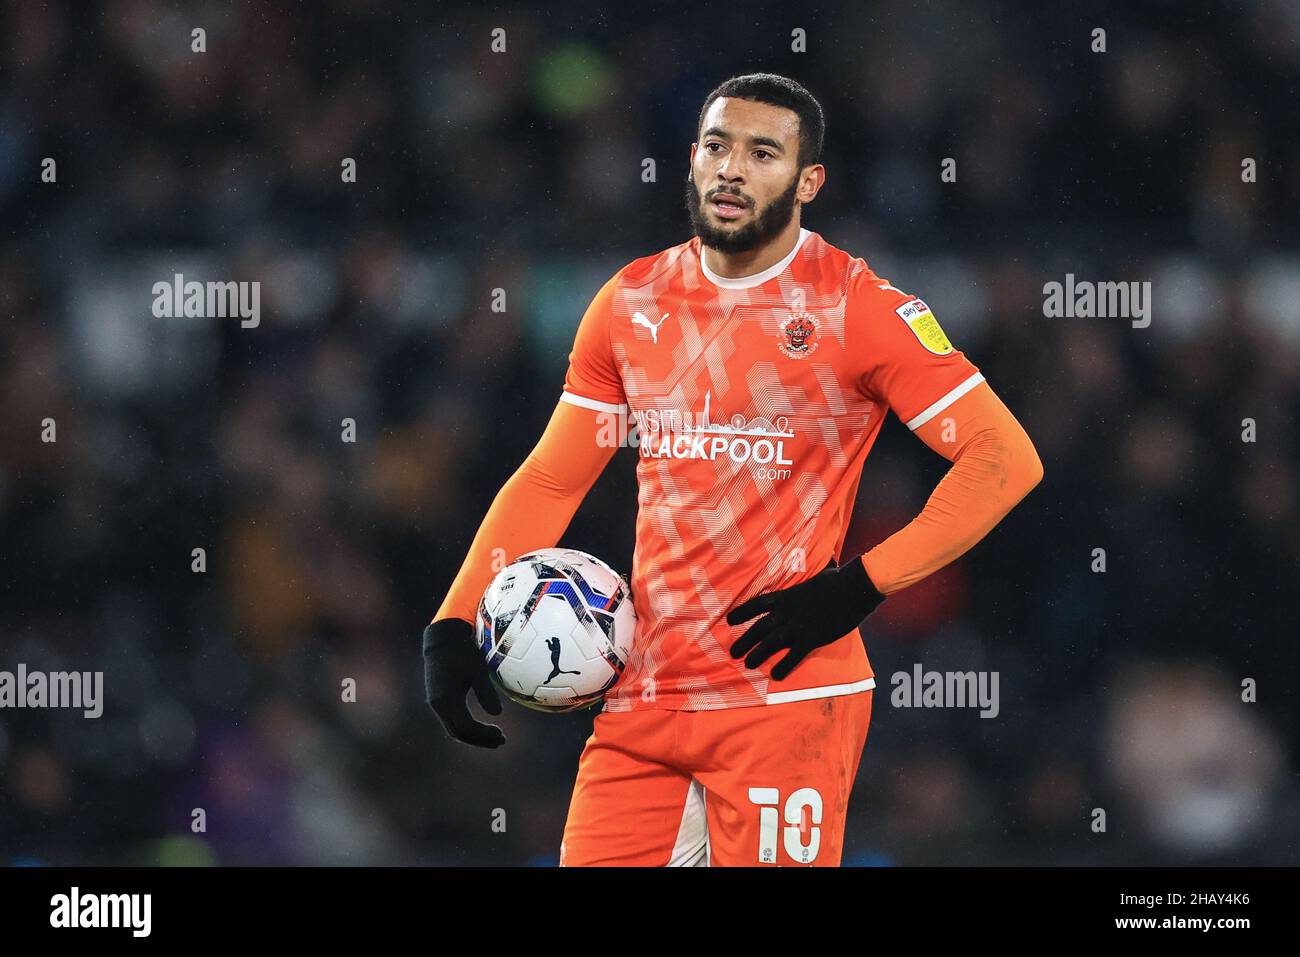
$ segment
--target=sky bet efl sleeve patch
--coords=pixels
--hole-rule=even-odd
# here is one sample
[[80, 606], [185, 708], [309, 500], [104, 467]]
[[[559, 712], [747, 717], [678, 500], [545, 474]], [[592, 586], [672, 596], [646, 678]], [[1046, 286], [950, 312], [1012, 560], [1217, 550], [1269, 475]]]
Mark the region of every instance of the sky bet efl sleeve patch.
[[912, 300], [897, 308], [896, 313], [907, 325], [923, 346], [929, 351], [937, 355], [945, 355], [953, 351], [953, 347], [928, 306], [924, 301], [918, 298]]

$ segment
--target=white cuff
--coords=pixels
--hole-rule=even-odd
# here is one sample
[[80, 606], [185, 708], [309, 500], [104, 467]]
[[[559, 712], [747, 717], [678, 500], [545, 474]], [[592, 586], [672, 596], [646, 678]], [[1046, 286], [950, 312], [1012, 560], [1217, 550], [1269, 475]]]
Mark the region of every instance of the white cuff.
[[909, 430], [914, 430], [930, 420], [986, 379], [981, 373], [977, 372], [971, 376], [905, 424]]
[[595, 400], [563, 390], [561, 397], [562, 401], [581, 407], [598, 411], [618, 413], [625, 413], [629, 410], [626, 404], [616, 404]]

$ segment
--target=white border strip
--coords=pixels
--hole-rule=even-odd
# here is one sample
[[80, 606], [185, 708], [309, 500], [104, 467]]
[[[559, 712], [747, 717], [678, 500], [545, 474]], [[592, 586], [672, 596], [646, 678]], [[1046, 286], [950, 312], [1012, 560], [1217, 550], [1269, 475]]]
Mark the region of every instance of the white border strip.
[[687, 866], [693, 867], [708, 866], [709, 838], [704, 788], [698, 781], [691, 779], [687, 792], [678, 833], [666, 866], [672, 867]]
[[812, 233], [807, 228], [801, 227], [795, 246], [783, 259], [764, 270], [748, 276], [735, 278], [722, 277], [716, 274], [705, 264], [702, 251], [699, 258], [702, 273], [713, 284], [722, 288], [735, 289], [744, 289], [756, 287], [782, 274], [799, 252], [802, 246]]
[[905, 424], [909, 430], [914, 430], [927, 422], [945, 409], [958, 399], [973, 389], [985, 379], [982, 373], [976, 372], [971, 376]]
[[613, 404], [592, 399], [563, 390], [561, 397], [562, 401], [584, 408], [605, 412], [620, 413], [626, 413], [628, 409], [627, 404]]
[[769, 692], [766, 697], [766, 704], [775, 704], [819, 698], [846, 695], [875, 688], [875, 679], [872, 677], [853, 683], [824, 686], [797, 690], [777, 692]]

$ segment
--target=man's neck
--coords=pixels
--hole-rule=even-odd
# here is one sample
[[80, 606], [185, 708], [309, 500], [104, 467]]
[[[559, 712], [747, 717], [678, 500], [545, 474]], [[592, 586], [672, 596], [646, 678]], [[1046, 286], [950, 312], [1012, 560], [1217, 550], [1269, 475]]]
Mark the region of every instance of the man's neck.
[[742, 279], [761, 272], [780, 261], [794, 249], [800, 234], [799, 217], [793, 217], [785, 229], [766, 245], [748, 251], [728, 254], [702, 244], [702, 255], [705, 264], [712, 273], [723, 278], [732, 279]]

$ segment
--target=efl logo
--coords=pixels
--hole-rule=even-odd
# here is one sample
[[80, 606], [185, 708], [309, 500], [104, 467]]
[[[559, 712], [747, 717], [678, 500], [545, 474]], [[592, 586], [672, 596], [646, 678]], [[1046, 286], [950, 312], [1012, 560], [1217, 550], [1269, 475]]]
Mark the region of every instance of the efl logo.
[[925, 348], [936, 355], [945, 355], [953, 352], [953, 347], [928, 306], [924, 301], [918, 298], [912, 300], [897, 308], [896, 312]]

